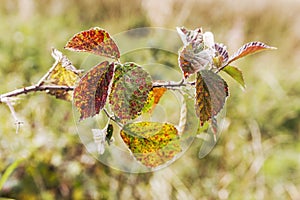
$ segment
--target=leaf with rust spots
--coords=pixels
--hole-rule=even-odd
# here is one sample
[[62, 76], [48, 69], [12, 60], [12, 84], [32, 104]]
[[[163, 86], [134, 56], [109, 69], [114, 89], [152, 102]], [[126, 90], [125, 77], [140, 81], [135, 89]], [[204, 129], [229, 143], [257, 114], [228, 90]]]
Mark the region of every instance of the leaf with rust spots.
[[119, 64], [115, 70], [114, 80], [112, 85], [112, 89], [110, 95], [109, 102], [111, 106], [111, 109], [114, 113], [122, 122], [126, 122], [128, 120], [133, 119], [140, 115], [143, 108], [147, 100], [149, 93], [152, 88], [152, 81], [151, 77], [148, 72], [147, 72], [141, 67], [134, 63], [126, 63], [123, 65]]
[[220, 76], [213, 72], [208, 70], [201, 70], [201, 71], [197, 73], [196, 88], [196, 98], [195, 107], [196, 113], [200, 120], [202, 126], [204, 122], [205, 122], [212, 119], [212, 118], [218, 114], [223, 107], [225, 103], [226, 98], [228, 95], [228, 88], [227, 84]]
[[103, 29], [96, 27], [95, 27], [88, 30], [83, 31], [76, 34], [70, 39], [65, 47], [65, 48], [69, 50], [83, 52], [87, 52], [102, 56], [105, 56], [111, 58], [116, 59], [120, 58], [120, 53], [118, 47], [108, 32]]
[[152, 168], [157, 167], [175, 158], [182, 150], [180, 144], [180, 138], [177, 130], [174, 125], [166, 123], [152, 122], [138, 122], [136, 123], [130, 123], [125, 125], [121, 131], [121, 136], [123, 140], [132, 153], [135, 158], [144, 165]]
[[81, 115], [80, 120], [90, 117], [92, 117], [100, 112], [100, 111], [105, 105], [111, 80], [113, 76], [114, 68], [114, 63], [109, 64], [107, 60], [94, 67], [83, 76], [78, 85], [75, 89], [73, 97], [74, 104], [79, 111]]

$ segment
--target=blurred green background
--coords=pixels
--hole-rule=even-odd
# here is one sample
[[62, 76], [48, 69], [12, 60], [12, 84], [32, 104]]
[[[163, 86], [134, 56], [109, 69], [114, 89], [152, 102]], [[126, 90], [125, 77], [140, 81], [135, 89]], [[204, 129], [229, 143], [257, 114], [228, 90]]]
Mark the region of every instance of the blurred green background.
[[[15, 108], [19, 117], [25, 122], [19, 134], [15, 133], [14, 121], [6, 105], [0, 105], [0, 179], [11, 164], [19, 160], [13, 173], [6, 181], [0, 193], [0, 197], [20, 199], [300, 199], [300, 98], [300, 72], [299, 68], [300, 58], [300, 2], [295, 0], [246, 0], [242, 1], [224, 0], [190, 0], [186, 1], [174, 0], [131, 0], [127, 1], [109, 0], [67, 0], [1, 0], [0, 9], [0, 94], [37, 82], [53, 63], [53, 59], [50, 55], [51, 47], [55, 47], [63, 51], [71, 60], [75, 66], [79, 66], [86, 55], [65, 51], [63, 47], [71, 36], [76, 33], [94, 26], [99, 26], [109, 31], [112, 35], [132, 28], [153, 26], [173, 29], [177, 26], [185, 26], [192, 29], [202, 26], [205, 30], [215, 33], [215, 41], [227, 44], [230, 54], [246, 42], [258, 40], [277, 47], [277, 51], [268, 51], [245, 58], [234, 64], [243, 70], [247, 88], [243, 91], [227, 75], [222, 76], [229, 82], [231, 96], [227, 102], [226, 126], [217, 145], [211, 153], [203, 159], [198, 159], [199, 145], [195, 144], [178, 160], [169, 167], [153, 173], [139, 174], [124, 173], [107, 167], [96, 160], [88, 153], [76, 133], [71, 104], [41, 93], [22, 96]], [[162, 62], [177, 62], [176, 58], [161, 57]]]

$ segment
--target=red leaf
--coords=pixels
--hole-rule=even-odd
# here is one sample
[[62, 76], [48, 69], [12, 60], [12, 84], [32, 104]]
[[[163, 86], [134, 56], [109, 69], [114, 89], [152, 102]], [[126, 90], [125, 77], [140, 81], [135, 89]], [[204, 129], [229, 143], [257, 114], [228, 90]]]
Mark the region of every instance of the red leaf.
[[108, 93], [108, 89], [112, 78], [113, 77], [114, 63], [109, 64], [109, 61], [104, 61], [91, 69], [90, 71], [85, 74], [85, 75], [80, 81], [78, 85], [75, 89], [73, 98], [74, 100], [74, 104], [77, 108], [81, 114], [80, 119], [81, 120], [86, 118], [91, 117], [99, 113], [104, 106], [105, 105]]
[[74, 51], [85, 52], [93, 53], [97, 55], [104, 56], [111, 58], [116, 59], [120, 58], [120, 53], [118, 48], [116, 44], [107, 31], [97, 27], [95, 27], [88, 30], [80, 32], [76, 34], [70, 39], [65, 47], [66, 49]]
[[257, 42], [251, 42], [244, 45], [232, 56], [230, 57], [228, 63], [226, 64], [229, 64], [234, 61], [247, 55], [249, 55], [257, 52], [262, 50], [273, 49], [277, 49], [274, 47], [272, 47], [265, 44], [261, 42], [255, 41]]

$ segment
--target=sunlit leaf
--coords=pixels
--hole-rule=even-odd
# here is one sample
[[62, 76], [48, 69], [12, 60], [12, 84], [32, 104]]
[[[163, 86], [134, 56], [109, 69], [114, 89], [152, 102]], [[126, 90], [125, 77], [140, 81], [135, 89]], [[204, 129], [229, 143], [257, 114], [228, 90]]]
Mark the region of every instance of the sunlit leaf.
[[[53, 48], [52, 51], [52, 56], [55, 60], [55, 62], [51, 68], [45, 75], [41, 80], [42, 80], [41, 85], [49, 85], [64, 86], [68, 86], [70, 87], [75, 86], [77, 80], [79, 79], [82, 72], [81, 70], [77, 70], [72, 64], [67, 57], [62, 54], [59, 50]], [[48, 93], [55, 96], [60, 99], [71, 101], [72, 99], [72, 91], [68, 91], [62, 90], [56, 89], [58, 90], [54, 90], [48, 91]]]
[[141, 112], [147, 100], [148, 95], [152, 88], [152, 81], [151, 77], [148, 72], [147, 72], [142, 68], [134, 63], [126, 63], [123, 65], [119, 65], [116, 67], [114, 79], [110, 96], [109, 101], [112, 110], [116, 116], [125, 122], [127, 120], [133, 119], [137, 117]]
[[70, 50], [75, 51], [87, 52], [102, 56], [105, 56], [111, 58], [116, 59], [120, 58], [120, 53], [118, 47], [107, 31], [103, 29], [96, 27], [95, 27], [88, 30], [80, 32], [76, 34], [70, 39], [65, 47], [65, 48]]
[[159, 102], [160, 99], [166, 91], [168, 89], [161, 87], [154, 87], [156, 88], [152, 88], [152, 89], [149, 93], [148, 98], [146, 102], [142, 111], [143, 112], [152, 112], [155, 107]]
[[201, 70], [201, 71], [197, 73], [196, 88], [196, 98], [195, 107], [196, 113], [200, 120], [201, 124], [201, 125], [205, 122], [211, 119], [218, 114], [223, 107], [227, 96], [228, 96], [228, 88], [227, 84], [220, 76], [213, 72], [208, 70]]
[[109, 86], [112, 78], [113, 77], [114, 63], [109, 64], [107, 60], [93, 67], [89, 72], [88, 71], [85, 75], [80, 81], [76, 88], [75, 87], [73, 98], [74, 104], [77, 108], [81, 114], [80, 118], [81, 120], [86, 118], [91, 117], [99, 113], [99, 112], [104, 106], [107, 98]]
[[222, 70], [232, 77], [235, 80], [244, 88], [245, 88], [245, 84], [243, 76], [242, 71], [236, 67], [232, 66], [228, 66], [230, 65], [227, 66], [224, 68]]
[[180, 138], [177, 129], [173, 125], [165, 123], [153, 122], [138, 122], [136, 123], [130, 123], [125, 125], [121, 131], [121, 136], [123, 140], [133, 154], [134, 157], [144, 165], [148, 167], [156, 167], [165, 163], [171, 160], [178, 154], [182, 151], [180, 144]]
[[219, 68], [227, 64], [229, 57], [227, 49], [226, 51], [226, 46], [225, 46], [222, 44], [215, 43], [215, 45], [216, 55], [214, 60], [214, 64]]
[[202, 28], [197, 28], [194, 30], [189, 30], [184, 27], [176, 27], [177, 31], [184, 45], [187, 45], [192, 42], [194, 48], [199, 46], [203, 41], [203, 33]]
[[206, 69], [211, 62], [212, 64], [212, 55], [210, 55], [210, 51], [207, 49], [197, 52], [196, 52], [192, 46], [192, 44], [190, 44], [186, 46], [179, 52], [179, 65], [181, 69], [183, 72], [185, 78], [187, 78], [191, 75], [199, 71], [200, 70]]
[[255, 41], [257, 42], [251, 42], [244, 45], [232, 56], [229, 59], [228, 64], [229, 64], [235, 60], [236, 60], [245, 56], [248, 55], [255, 53], [259, 51], [271, 49], [277, 49], [274, 47], [272, 47], [265, 44], [261, 42]]

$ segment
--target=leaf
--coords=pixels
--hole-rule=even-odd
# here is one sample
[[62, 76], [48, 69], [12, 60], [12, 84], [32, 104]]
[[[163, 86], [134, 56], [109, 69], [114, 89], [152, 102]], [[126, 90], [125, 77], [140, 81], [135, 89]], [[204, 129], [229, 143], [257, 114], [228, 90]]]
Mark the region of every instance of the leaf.
[[222, 44], [215, 43], [215, 46], [216, 54], [214, 62], [218, 69], [219, 68], [223, 66], [227, 65], [227, 64], [229, 57], [228, 51], [226, 50], [226, 46]]
[[196, 47], [200, 45], [203, 41], [203, 33], [202, 28], [197, 28], [194, 30], [189, 30], [184, 27], [177, 27], [176, 29], [184, 45], [187, 45], [192, 42], [194, 45], [194, 47]]
[[10, 164], [3, 174], [1, 174], [0, 181], [0, 191], [2, 191], [4, 185], [10, 176], [20, 164], [20, 163], [24, 161], [23, 157], [22, 159], [18, 159], [14, 161], [14, 162]]
[[265, 44], [261, 42], [257, 41], [255, 42], [250, 42], [242, 46], [234, 55], [229, 58], [228, 64], [229, 64], [234, 61], [247, 55], [249, 55], [255, 53], [259, 51], [270, 49], [277, 49], [274, 47], [272, 47]]
[[79, 111], [81, 115], [80, 120], [90, 117], [92, 117], [100, 112], [100, 110], [104, 107], [108, 95], [108, 91], [111, 80], [113, 76], [114, 63], [109, 64], [107, 60], [93, 67], [89, 72], [88, 71], [80, 81], [74, 91], [73, 100], [75, 105]]
[[201, 70], [201, 71], [197, 73], [196, 88], [196, 98], [195, 107], [196, 113], [200, 120], [201, 125], [202, 125], [207, 121], [211, 119], [218, 114], [223, 107], [225, 103], [226, 98], [228, 95], [228, 88], [227, 84], [220, 76], [213, 72], [208, 70]]
[[124, 122], [128, 120], [136, 118], [141, 112], [147, 100], [149, 93], [152, 88], [152, 81], [151, 77], [148, 72], [147, 72], [142, 68], [134, 63], [126, 63], [123, 65], [120, 64], [116, 67], [114, 79], [112, 86], [112, 90], [111, 90], [109, 103], [114, 114]]
[[151, 122], [138, 122], [136, 123], [130, 123], [125, 125], [121, 131], [121, 136], [123, 140], [133, 154], [134, 157], [144, 165], [151, 168], [156, 167], [165, 163], [171, 160], [178, 154], [182, 151], [180, 144], [180, 138], [177, 129], [172, 125], [167, 123]]
[[[55, 59], [55, 63], [53, 65], [50, 69], [41, 80], [40, 85], [49, 85], [64, 86], [68, 86], [70, 87], [75, 86], [76, 82], [80, 77], [82, 70], [77, 70], [72, 64], [67, 57], [63, 55], [60, 51], [54, 48], [53, 47], [51, 55]], [[68, 91], [62, 90], [56, 89], [58, 90], [54, 90], [48, 91], [48, 93], [55, 96], [60, 99], [71, 101], [72, 99], [72, 91]]]
[[179, 61], [178, 59], [179, 65], [180, 67], [183, 72], [184, 76], [184, 78], [188, 78], [191, 75], [199, 71], [200, 70], [206, 69], [207, 66], [211, 63], [212, 63], [212, 56], [210, 55], [210, 51], [207, 49], [200, 51], [196, 53], [196, 51], [192, 46], [192, 44], [190, 44], [186, 46], [179, 52]]
[[222, 69], [225, 72], [229, 75], [235, 80], [244, 88], [245, 88], [245, 84], [243, 76], [242, 71], [236, 67], [227, 65], [226, 67]]
[[107, 31], [103, 29], [96, 27], [95, 27], [88, 30], [83, 31], [76, 34], [70, 39], [65, 47], [65, 48], [69, 50], [83, 52], [87, 52], [102, 56], [105, 56], [111, 58], [116, 59], [120, 58], [120, 53], [118, 47]]
[[149, 93], [148, 98], [142, 110], [142, 112], [147, 113], [145, 112], [149, 112], [151, 113], [155, 107], [159, 102], [160, 99], [166, 91], [168, 89], [161, 87], [154, 87], [156, 88], [152, 88], [152, 89]]

